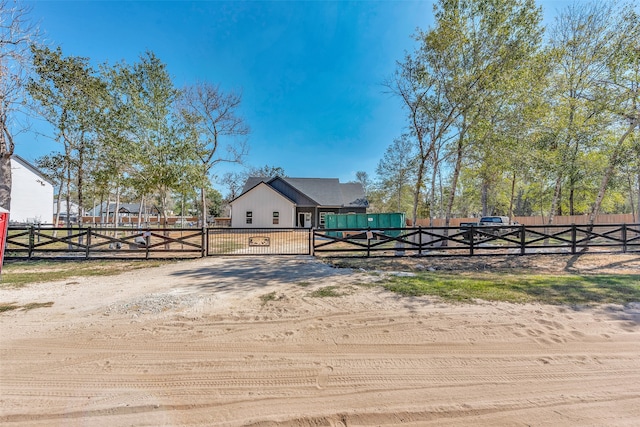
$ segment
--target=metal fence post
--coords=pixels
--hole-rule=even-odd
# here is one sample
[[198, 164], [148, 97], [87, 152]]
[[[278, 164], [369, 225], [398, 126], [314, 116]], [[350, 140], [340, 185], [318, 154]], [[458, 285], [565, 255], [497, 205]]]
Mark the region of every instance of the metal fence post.
[[576, 253], [577, 237], [576, 223], [572, 223], [571, 226], [571, 245], [572, 245], [571, 249], [571, 253], [574, 254]]
[[626, 253], [627, 251], [627, 230], [626, 223], [624, 223], [622, 224], [621, 235], [621, 239], [623, 243], [623, 253]]
[[521, 255], [525, 255], [526, 251], [525, 246], [526, 248], [526, 229], [524, 224], [521, 224], [520, 229], [521, 227], [520, 234], [520, 253]]
[[421, 252], [423, 251], [422, 246], [422, 228], [420, 224], [418, 227], [418, 231], [419, 235], [418, 242], [419, 246], [418, 247], [418, 254], [420, 255], [424, 254]]
[[315, 242], [315, 230], [312, 226], [308, 230], [308, 254], [311, 256], [315, 256], [314, 246]]
[[474, 225], [471, 225], [469, 230], [470, 236], [469, 235], [470, 249], [470, 256], [473, 256], [474, 254], [474, 236], [475, 234]]

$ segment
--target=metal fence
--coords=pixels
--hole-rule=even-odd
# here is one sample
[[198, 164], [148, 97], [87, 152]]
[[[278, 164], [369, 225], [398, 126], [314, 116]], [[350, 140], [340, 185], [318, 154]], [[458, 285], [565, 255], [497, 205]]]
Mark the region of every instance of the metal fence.
[[280, 229], [266, 228], [262, 229], [256, 228], [207, 228], [207, 255], [311, 255], [313, 230], [301, 228], [284, 228]]
[[448, 227], [387, 228], [372, 230], [344, 229], [332, 229], [314, 230], [314, 241], [313, 254], [318, 255], [336, 254], [362, 256], [398, 256], [407, 255], [438, 256], [455, 255], [462, 256], [491, 255], [566, 254], [575, 254], [583, 251], [596, 252], [640, 252], [640, 224], [626, 224], [576, 225], [568, 225], [494, 227], [490, 226]]
[[10, 226], [8, 230], [5, 253], [6, 259], [59, 258], [137, 258], [141, 259], [156, 258], [175, 258], [186, 257], [190, 258], [204, 256], [205, 234], [202, 229], [151, 229], [141, 230], [124, 227], [68, 227], [50, 228], [32, 226], [28, 227], [16, 227]]
[[437, 227], [358, 229], [316, 229], [294, 228], [281, 229], [231, 228], [226, 227], [202, 229], [141, 229], [102, 227], [56, 228], [9, 226], [5, 254], [6, 259], [63, 258], [136, 258], [140, 259], [159, 258], [194, 258], [208, 256], [239, 255], [297, 255], [384, 256], [449, 256], [556, 254], [575, 254], [583, 251], [596, 252], [640, 252], [640, 224], [617, 224], [577, 225], [564, 225], [496, 227]]

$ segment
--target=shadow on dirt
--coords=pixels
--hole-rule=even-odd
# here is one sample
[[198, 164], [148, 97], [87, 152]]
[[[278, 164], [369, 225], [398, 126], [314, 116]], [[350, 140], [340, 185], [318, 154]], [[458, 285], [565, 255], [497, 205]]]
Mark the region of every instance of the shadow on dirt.
[[301, 256], [293, 257], [289, 256], [285, 257], [271, 256], [273, 257], [239, 257], [219, 259], [209, 265], [175, 272], [170, 275], [177, 277], [187, 277], [193, 280], [195, 286], [202, 289], [221, 290], [231, 290], [254, 289], [274, 284], [294, 284], [307, 283], [312, 284], [319, 279], [334, 277], [338, 280], [351, 274], [353, 270], [334, 268], [311, 257]]

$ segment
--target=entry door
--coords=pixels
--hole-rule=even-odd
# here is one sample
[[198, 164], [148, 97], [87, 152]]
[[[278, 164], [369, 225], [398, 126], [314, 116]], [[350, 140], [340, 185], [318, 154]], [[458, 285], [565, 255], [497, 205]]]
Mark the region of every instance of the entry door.
[[306, 228], [310, 228], [311, 226], [311, 213], [307, 212], [302, 212], [298, 214], [298, 226]]

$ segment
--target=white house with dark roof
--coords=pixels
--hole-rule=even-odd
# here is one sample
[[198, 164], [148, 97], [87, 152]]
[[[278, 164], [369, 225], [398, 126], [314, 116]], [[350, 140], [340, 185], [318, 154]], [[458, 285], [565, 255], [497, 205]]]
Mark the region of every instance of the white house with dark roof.
[[14, 154], [11, 158], [12, 184], [11, 187], [11, 204], [9, 217], [10, 223], [28, 223], [53, 224], [53, 206], [54, 192], [53, 185], [37, 168], [21, 157]]
[[368, 203], [362, 185], [358, 183], [340, 183], [337, 178], [285, 178], [281, 177], [269, 178], [250, 177], [245, 184], [242, 193], [230, 202], [231, 210], [231, 226], [238, 228], [272, 228], [311, 227], [320, 228], [324, 226], [324, 216], [329, 213], [366, 213]]

